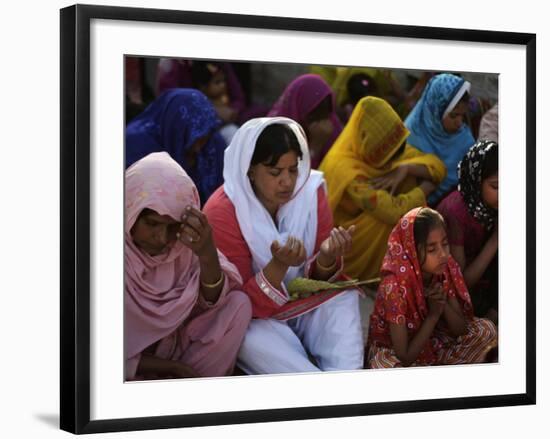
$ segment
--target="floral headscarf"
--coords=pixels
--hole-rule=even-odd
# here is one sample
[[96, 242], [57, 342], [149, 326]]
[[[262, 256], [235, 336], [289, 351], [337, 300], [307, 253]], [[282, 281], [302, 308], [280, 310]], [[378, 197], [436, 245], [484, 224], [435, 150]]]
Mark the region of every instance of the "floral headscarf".
[[[371, 316], [369, 334], [370, 343], [380, 342], [385, 345], [390, 345], [389, 323], [406, 324], [408, 332], [412, 336], [419, 330], [429, 311], [428, 304], [425, 297], [421, 265], [417, 254], [414, 236], [414, 223], [417, 216], [423, 207], [418, 207], [405, 214], [391, 232], [388, 242], [388, 248], [382, 264], [381, 273], [382, 280], [379, 286], [374, 310]], [[456, 297], [462, 307], [464, 313], [467, 318], [473, 318], [473, 310], [470, 297], [458, 264], [450, 255], [443, 276], [443, 288], [448, 297]], [[437, 346], [427, 343], [418, 360], [429, 364], [434, 357]]]
[[489, 231], [493, 228], [498, 216], [498, 211], [486, 205], [483, 200], [481, 195], [482, 175], [486, 158], [489, 152], [498, 154], [498, 145], [495, 141], [481, 140], [472, 146], [458, 166], [458, 173], [459, 179], [458, 190], [462, 195], [470, 214]]

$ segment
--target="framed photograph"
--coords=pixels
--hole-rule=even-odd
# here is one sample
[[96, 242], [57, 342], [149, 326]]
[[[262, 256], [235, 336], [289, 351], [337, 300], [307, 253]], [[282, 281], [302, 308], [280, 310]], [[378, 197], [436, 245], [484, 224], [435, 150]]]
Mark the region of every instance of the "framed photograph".
[[[535, 82], [536, 38], [533, 34], [260, 16], [250, 16], [214, 13], [78, 5], [61, 9], [61, 428], [74, 434], [338, 417], [536, 404], [535, 229], [536, 206], [535, 161]], [[133, 105], [144, 105], [140, 98], [128, 103], [128, 61], [145, 62], [140, 73], [147, 75], [147, 68], [162, 59], [227, 61], [241, 66], [245, 75], [256, 69], [304, 72], [316, 67], [329, 69], [343, 66], [366, 67], [402, 73], [404, 77], [418, 78], [427, 72], [459, 72], [466, 77], [488, 78], [495, 86], [490, 97], [498, 106], [499, 169], [501, 192], [498, 211], [499, 245], [498, 361], [485, 364], [271, 375], [237, 375], [214, 378], [126, 381], [124, 367], [124, 212], [125, 127]]]

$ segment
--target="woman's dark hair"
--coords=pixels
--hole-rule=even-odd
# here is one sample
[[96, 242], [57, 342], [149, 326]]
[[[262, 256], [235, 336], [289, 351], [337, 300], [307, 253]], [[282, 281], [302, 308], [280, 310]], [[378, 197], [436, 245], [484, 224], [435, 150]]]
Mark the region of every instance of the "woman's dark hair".
[[281, 156], [290, 151], [294, 151], [301, 160], [302, 152], [297, 137], [289, 126], [281, 124], [270, 124], [261, 133], [257, 139], [255, 149], [251, 161], [251, 166], [261, 163], [267, 166], [275, 166], [279, 160]]
[[498, 174], [498, 144], [494, 143], [492, 147], [489, 148], [485, 155], [485, 158], [481, 175], [481, 179], [482, 181], [487, 178]]
[[328, 95], [308, 114], [306, 116], [306, 123], [308, 124], [313, 122], [320, 121], [326, 119], [330, 116], [332, 109], [332, 99], [330, 95]]
[[419, 211], [414, 221], [414, 238], [418, 257], [420, 265], [424, 264], [426, 257], [426, 246], [429, 232], [438, 227], [442, 227], [446, 229], [445, 221], [441, 214], [435, 210], [425, 207]]
[[221, 71], [221, 64], [213, 62], [197, 61], [193, 61], [191, 68], [191, 79], [194, 87], [198, 87], [207, 86], [217, 72]]
[[350, 102], [352, 105], [356, 105], [359, 100], [364, 97], [370, 95], [375, 95], [377, 91], [376, 85], [373, 79], [368, 75], [364, 73], [359, 73], [351, 76], [347, 83], [347, 90]]

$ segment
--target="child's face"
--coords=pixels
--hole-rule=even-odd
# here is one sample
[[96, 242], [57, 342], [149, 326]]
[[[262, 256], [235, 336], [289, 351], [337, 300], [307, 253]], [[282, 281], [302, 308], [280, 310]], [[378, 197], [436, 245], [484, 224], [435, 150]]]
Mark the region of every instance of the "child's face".
[[488, 177], [483, 180], [481, 186], [481, 194], [483, 202], [489, 207], [498, 210], [498, 174], [493, 176]]
[[206, 88], [205, 93], [209, 98], [214, 99], [218, 98], [226, 93], [226, 84], [225, 77], [224, 73], [220, 70], [214, 75], [208, 84]]
[[438, 275], [443, 273], [447, 264], [450, 252], [446, 231], [443, 227], [439, 226], [430, 231], [427, 240], [425, 250], [425, 260], [421, 268], [423, 272], [427, 274]]
[[455, 133], [460, 129], [464, 122], [466, 115], [468, 107], [466, 102], [459, 102], [454, 109], [447, 114], [442, 120], [443, 127], [447, 133], [451, 134]]

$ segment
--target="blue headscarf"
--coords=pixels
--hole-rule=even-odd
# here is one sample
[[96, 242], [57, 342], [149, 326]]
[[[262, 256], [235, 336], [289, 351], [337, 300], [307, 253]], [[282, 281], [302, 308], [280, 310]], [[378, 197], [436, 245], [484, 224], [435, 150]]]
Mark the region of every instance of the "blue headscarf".
[[[212, 105], [205, 95], [195, 89], [169, 89], [156, 99], [139, 115], [127, 125], [125, 134], [126, 142], [126, 157], [125, 162], [127, 167], [150, 153], [166, 151], [177, 162], [183, 167], [194, 182], [198, 190], [203, 205], [211, 194], [223, 183], [223, 163], [224, 151], [227, 145], [217, 130], [221, 123]], [[206, 135], [210, 135], [209, 139], [197, 155], [195, 167], [191, 168], [186, 161], [187, 153], [196, 140]]]
[[421, 97], [405, 121], [405, 125], [411, 133], [407, 140], [409, 144], [426, 153], [436, 154], [445, 164], [447, 168], [447, 177], [427, 200], [432, 204], [438, 201], [441, 197], [458, 184], [457, 165], [475, 141], [469, 127], [465, 124], [456, 132], [451, 134], [444, 129], [442, 121], [445, 112], [453, 100], [457, 101], [457, 95], [460, 91], [459, 99], [464, 93], [463, 86], [466, 82], [463, 78], [447, 73], [434, 76], [428, 83]]

